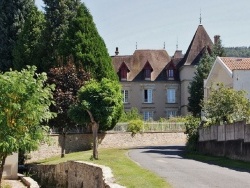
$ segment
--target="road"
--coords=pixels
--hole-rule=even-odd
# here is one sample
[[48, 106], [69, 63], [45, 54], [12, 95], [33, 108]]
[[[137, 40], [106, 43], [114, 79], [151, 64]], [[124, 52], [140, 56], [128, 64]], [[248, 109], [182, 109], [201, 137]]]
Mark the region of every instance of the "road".
[[143, 167], [150, 170], [154, 172], [165, 179], [175, 188], [250, 188], [250, 173], [231, 169], [192, 160], [183, 158], [182, 155], [184, 151], [184, 146], [161, 146], [157, 147], [146, 147], [129, 150], [129, 157]]

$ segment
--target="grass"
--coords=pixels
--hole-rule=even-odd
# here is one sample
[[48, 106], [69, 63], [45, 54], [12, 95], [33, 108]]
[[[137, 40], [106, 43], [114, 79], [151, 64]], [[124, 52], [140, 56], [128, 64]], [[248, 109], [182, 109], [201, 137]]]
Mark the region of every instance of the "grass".
[[129, 150], [123, 149], [99, 149], [99, 160], [91, 160], [92, 151], [79, 152], [68, 154], [66, 154], [64, 158], [56, 157], [51, 158], [44, 160], [38, 162], [41, 164], [56, 164], [70, 160], [77, 160], [84, 161], [107, 166], [111, 168], [113, 172], [116, 182], [121, 185], [125, 186], [128, 188], [145, 188], [143, 187], [152, 188], [169, 188], [171, 187], [164, 179], [159, 177], [155, 174], [141, 167], [131, 160], [129, 158], [127, 154]]
[[219, 166], [226, 167], [242, 171], [249, 171], [250, 173], [250, 163], [248, 162], [241, 161], [237, 160], [233, 160], [225, 157], [220, 157], [207, 155], [196, 153], [187, 153], [186, 156], [187, 158], [196, 160], [198, 161], [205, 162], [210, 164], [214, 164]]

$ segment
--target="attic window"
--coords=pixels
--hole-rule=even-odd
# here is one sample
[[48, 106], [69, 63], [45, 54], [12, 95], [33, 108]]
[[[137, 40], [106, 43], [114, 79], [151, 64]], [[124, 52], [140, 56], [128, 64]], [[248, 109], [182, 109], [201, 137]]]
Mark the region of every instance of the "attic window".
[[149, 69], [145, 69], [145, 80], [151, 80], [151, 70]]
[[171, 69], [167, 69], [167, 77], [169, 80], [173, 80], [175, 75], [174, 74], [174, 69], [170, 68]]
[[126, 68], [123, 67], [120, 71], [120, 76], [121, 80], [127, 80], [127, 72], [128, 72]]

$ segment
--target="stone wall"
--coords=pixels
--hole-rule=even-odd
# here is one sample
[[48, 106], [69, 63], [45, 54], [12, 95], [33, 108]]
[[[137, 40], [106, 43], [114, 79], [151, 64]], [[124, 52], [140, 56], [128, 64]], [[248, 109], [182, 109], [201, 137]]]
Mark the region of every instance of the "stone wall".
[[[136, 134], [133, 138], [130, 133], [126, 132], [124, 133], [115, 133], [99, 134], [99, 148], [129, 148], [141, 146], [167, 145], [174, 144], [186, 144], [186, 136], [183, 132], [177, 133], [157, 132], [159, 133], [150, 133]], [[65, 153], [80, 151], [91, 149], [92, 141], [92, 134], [66, 134], [64, 138], [62, 135], [50, 135], [50, 144], [42, 144], [38, 150], [30, 153], [29, 155], [30, 159], [26, 161], [28, 163], [42, 159], [57, 155], [61, 155], [62, 152], [62, 148], [65, 148]], [[65, 147], [62, 146], [65, 142]], [[64, 139], [65, 137], [65, 141], [64, 143]]]
[[115, 184], [111, 170], [107, 167], [84, 162], [76, 161], [70, 161], [62, 163], [55, 165], [35, 165], [29, 166], [30, 172], [33, 176], [33, 178], [37, 180], [42, 188], [80, 188], [84, 187], [103, 188], [117, 187], [118, 188], [123, 186]]

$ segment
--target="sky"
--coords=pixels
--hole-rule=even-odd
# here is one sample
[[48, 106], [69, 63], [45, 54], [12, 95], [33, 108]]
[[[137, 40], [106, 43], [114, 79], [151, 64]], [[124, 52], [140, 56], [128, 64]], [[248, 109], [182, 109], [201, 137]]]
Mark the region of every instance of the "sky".
[[[132, 55], [136, 49], [163, 49], [165, 44], [165, 48], [169, 55], [173, 55], [176, 49], [181, 50], [185, 53], [193, 37], [201, 19], [201, 23], [204, 27], [213, 42], [215, 35], [220, 35], [223, 46], [228, 47], [245, 46], [250, 47], [250, 1], [248, 0], [186, 0], [82, 0], [92, 15], [100, 36], [103, 38], [110, 55], [114, 55], [117, 46], [119, 49], [119, 55]], [[35, 0], [38, 7], [42, 10], [43, 5], [42, 0]]]

